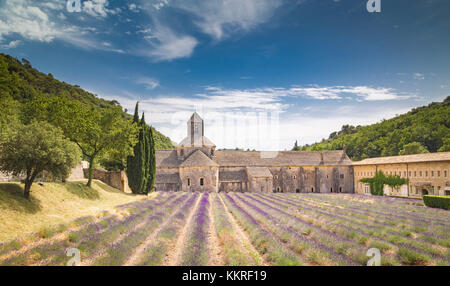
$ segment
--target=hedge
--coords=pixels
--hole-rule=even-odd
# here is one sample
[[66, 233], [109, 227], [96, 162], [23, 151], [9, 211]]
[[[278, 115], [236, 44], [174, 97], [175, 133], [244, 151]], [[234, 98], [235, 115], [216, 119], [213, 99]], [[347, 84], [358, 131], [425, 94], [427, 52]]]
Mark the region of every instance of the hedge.
[[424, 196], [423, 197], [423, 201], [426, 206], [434, 208], [439, 208], [443, 209], [448, 210], [450, 209], [450, 196], [438, 196], [426, 195]]

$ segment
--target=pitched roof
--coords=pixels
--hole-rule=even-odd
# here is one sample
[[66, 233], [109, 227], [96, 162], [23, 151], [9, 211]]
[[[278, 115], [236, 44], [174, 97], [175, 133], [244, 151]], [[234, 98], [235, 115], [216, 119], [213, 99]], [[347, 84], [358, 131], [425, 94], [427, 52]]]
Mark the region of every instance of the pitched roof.
[[271, 152], [261, 152], [231, 151], [225, 150], [227, 151], [216, 151], [214, 159], [220, 166], [263, 167], [292, 166], [308, 166], [351, 165], [352, 163], [346, 154], [341, 151], [311, 151], [301, 152], [293, 151]]
[[189, 122], [193, 121], [196, 122], [202, 122], [203, 120], [198, 114], [197, 112], [194, 112], [192, 116], [190, 118]]
[[247, 175], [244, 169], [239, 169], [241, 170], [220, 170], [219, 173], [219, 181], [224, 182], [246, 182], [247, 180]]
[[438, 153], [417, 154], [411, 155], [395, 156], [385, 157], [371, 158], [356, 162], [353, 162], [353, 165], [362, 165], [383, 164], [387, 164], [410, 163], [427, 162], [446, 161], [450, 161], [450, 152], [440, 152]]
[[157, 172], [155, 182], [159, 184], [166, 184], [175, 183], [173, 184], [181, 183], [181, 179], [180, 178], [179, 173], [163, 173]]
[[156, 159], [156, 163], [157, 167], [178, 167], [181, 163], [180, 159], [179, 161], [178, 159], [176, 150], [157, 150], [155, 151]]
[[251, 177], [256, 177], [254, 178], [263, 177], [272, 177], [272, 173], [270, 171], [267, 167], [248, 167], [247, 170], [248, 175]]
[[[216, 146], [211, 140], [204, 136], [200, 137], [194, 141], [194, 146], [198, 146], [199, 147], [203, 146], [208, 147], [214, 147]], [[181, 146], [186, 146], [188, 147], [192, 145], [191, 143], [191, 139], [190, 137], [186, 137], [178, 144], [179, 148]]]
[[195, 151], [187, 158], [184, 161], [180, 166], [183, 167], [209, 167], [214, 166], [218, 167], [219, 165], [215, 162], [213, 161], [200, 150], [196, 150], [198, 151]]

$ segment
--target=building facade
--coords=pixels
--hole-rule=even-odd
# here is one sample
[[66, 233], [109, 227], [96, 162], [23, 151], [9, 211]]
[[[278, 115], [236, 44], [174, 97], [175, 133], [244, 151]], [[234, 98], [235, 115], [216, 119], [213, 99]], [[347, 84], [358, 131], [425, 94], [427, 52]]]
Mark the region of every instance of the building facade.
[[372, 158], [353, 163], [355, 192], [361, 194], [370, 194], [370, 190], [369, 185], [359, 182], [363, 178], [370, 178], [374, 176], [376, 172], [381, 171], [386, 175], [396, 175], [408, 179], [408, 183], [397, 189], [393, 189], [385, 185], [384, 193], [388, 195], [410, 197], [421, 197], [428, 194], [433, 195], [450, 195], [450, 152], [442, 152], [440, 153], [434, 153], [375, 158]]
[[241, 192], [289, 192], [303, 193], [307, 192], [328, 193], [353, 193], [353, 168], [352, 163], [344, 151], [294, 152], [290, 151], [276, 152], [216, 151], [216, 147], [213, 142], [204, 136], [204, 120], [195, 112], [187, 123], [187, 137], [180, 142], [176, 150], [156, 150], [157, 167], [156, 176], [156, 190], [161, 191]]

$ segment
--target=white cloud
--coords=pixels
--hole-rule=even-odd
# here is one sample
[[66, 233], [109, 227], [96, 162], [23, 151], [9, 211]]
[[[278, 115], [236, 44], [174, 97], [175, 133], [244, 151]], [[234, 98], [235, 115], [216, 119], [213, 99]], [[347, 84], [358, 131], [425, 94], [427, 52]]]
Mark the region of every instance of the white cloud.
[[414, 79], [419, 80], [423, 80], [425, 79], [425, 75], [421, 73], [414, 73], [413, 76]]
[[147, 90], [152, 90], [156, 88], [160, 85], [159, 81], [153, 78], [146, 77], [142, 77], [138, 79], [137, 78], [136, 83], [144, 85]]
[[356, 96], [356, 100], [375, 101], [389, 100], [406, 99], [413, 97], [415, 95], [407, 94], [401, 94], [397, 93], [394, 89], [390, 88], [386, 88], [380, 87], [376, 88], [365, 86], [336, 86], [324, 87], [314, 86], [312, 87], [294, 87], [288, 90], [288, 93], [292, 95], [303, 96], [321, 100], [330, 99], [340, 99], [347, 98], [347, 96]]
[[219, 0], [207, 0], [209, 1], [200, 0], [192, 1], [187, 4], [185, 0], [171, 1], [169, 5], [188, 11], [200, 19], [196, 21], [197, 26], [205, 33], [217, 39], [220, 39], [237, 30], [242, 30], [247, 31], [253, 29], [258, 25], [268, 21], [278, 7], [282, 4], [282, 0], [229, 0], [225, 1]]
[[151, 46], [150, 50], [142, 52], [143, 54], [151, 57], [157, 61], [171, 60], [188, 57], [192, 54], [195, 47], [197, 46], [198, 42], [194, 37], [187, 35], [181, 35], [177, 34], [172, 30], [168, 27], [156, 25], [152, 32], [152, 35], [145, 37], [149, 42]]
[[128, 6], [129, 10], [135, 12], [139, 12], [139, 10], [136, 4], [134, 3], [130, 3]]
[[1, 48], [6, 50], [8, 49], [12, 49], [17, 47], [22, 42], [19, 40], [13, 40], [15, 41], [10, 41], [9, 43], [4, 45], [0, 45]]
[[[6, 37], [14, 37], [17, 42], [17, 35], [26, 40], [36, 41], [48, 43], [58, 40], [62, 41], [83, 49], [95, 49], [119, 53], [123, 53], [126, 51], [112, 47], [112, 45], [103, 45], [101, 41], [97, 40], [93, 35], [95, 28], [89, 27], [82, 27], [68, 23], [66, 17], [62, 12], [65, 8], [63, 1], [55, 2], [40, 2], [28, 0], [17, 0], [5, 2], [1, 4], [0, 15], [0, 44], [4, 44]], [[98, 4], [102, 3], [106, 5], [107, 1], [98, 0], [101, 2], [93, 1]], [[101, 8], [95, 8], [90, 4], [86, 4], [95, 11]], [[11, 47], [14, 48], [14, 40]]]

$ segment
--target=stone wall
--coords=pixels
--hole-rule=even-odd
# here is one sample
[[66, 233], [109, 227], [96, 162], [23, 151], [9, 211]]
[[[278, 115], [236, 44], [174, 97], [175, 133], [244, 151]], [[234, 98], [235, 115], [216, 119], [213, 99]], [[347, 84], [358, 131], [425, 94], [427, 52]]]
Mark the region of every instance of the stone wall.
[[[131, 193], [131, 190], [128, 185], [128, 179], [125, 171], [116, 172], [112, 172], [100, 169], [93, 169], [93, 179], [99, 180], [103, 182], [108, 185], [118, 189], [126, 193]], [[85, 178], [88, 178], [88, 169], [83, 169]]]
[[219, 167], [187, 167], [185, 168], [181, 167], [179, 171], [180, 176], [182, 183], [182, 190], [185, 191], [215, 192], [218, 192], [219, 186]]
[[354, 193], [353, 182], [353, 171], [352, 167], [346, 166], [339, 167], [331, 166], [325, 166], [321, 167], [293, 167], [269, 168], [273, 175], [273, 189], [275, 192], [306, 193], [316, 192], [317, 193]]

